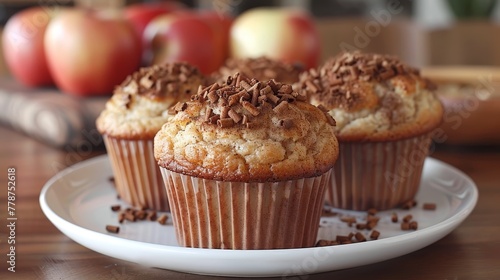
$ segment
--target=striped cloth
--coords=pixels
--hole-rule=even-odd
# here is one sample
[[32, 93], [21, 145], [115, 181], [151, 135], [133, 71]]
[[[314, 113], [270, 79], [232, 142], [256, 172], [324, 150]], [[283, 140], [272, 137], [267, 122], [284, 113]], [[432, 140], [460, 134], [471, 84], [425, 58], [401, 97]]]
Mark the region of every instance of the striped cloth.
[[55, 147], [62, 148], [70, 148], [88, 146], [103, 146], [103, 141], [95, 126], [95, 121], [100, 112], [104, 109], [108, 96], [83, 98], [61, 93], [55, 88], [26, 88], [10, 78], [0, 77], [0, 123]]

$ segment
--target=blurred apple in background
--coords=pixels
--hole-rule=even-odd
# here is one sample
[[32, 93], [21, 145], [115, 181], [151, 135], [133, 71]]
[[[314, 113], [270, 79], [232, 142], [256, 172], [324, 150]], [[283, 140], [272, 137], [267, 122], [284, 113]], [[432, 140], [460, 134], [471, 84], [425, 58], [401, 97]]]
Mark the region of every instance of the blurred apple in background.
[[291, 63], [301, 63], [307, 68], [315, 67], [318, 63], [320, 52], [320, 42], [319, 35], [310, 16], [306, 12], [294, 9], [278, 8], [256, 8], [245, 12], [238, 17], [234, 22], [230, 34], [230, 48], [231, 56], [238, 58], [265, 56]]
[[63, 91], [78, 95], [91, 95], [110, 94], [116, 85], [120, 84], [125, 78], [139, 67], [141, 55], [141, 42], [132, 25], [119, 14], [112, 11], [94, 11], [86, 9], [65, 9], [52, 19], [47, 28], [44, 40], [45, 51], [49, 68], [57, 86]]
[[223, 45], [224, 36], [216, 33], [223, 32], [226, 28], [222, 26], [222, 20], [210, 20], [208, 15], [202, 16], [198, 13], [191, 11], [184, 11], [158, 16], [148, 24], [144, 32], [144, 41], [148, 42], [147, 47], [144, 51], [145, 60], [149, 64], [159, 64], [167, 62], [180, 61], [184, 61], [192, 64], [198, 67], [202, 73], [209, 74], [216, 70], [222, 65], [223, 59], [226, 55], [227, 49]]
[[2, 37], [3, 53], [7, 65], [10, 71], [15, 78], [25, 85], [34, 87], [38, 86], [53, 85], [53, 80], [49, 71], [44, 51], [44, 35], [48, 24], [51, 19], [51, 15], [41, 7], [36, 7], [24, 10], [16, 14], [9, 19], [4, 28]]
[[158, 16], [185, 9], [188, 7], [184, 4], [176, 1], [168, 1], [166, 2], [138, 3], [134, 4], [124, 7], [124, 16], [128, 21], [132, 23], [139, 37], [143, 39], [143, 34], [144, 30], [149, 22]]
[[229, 56], [229, 49], [230, 31], [234, 19], [230, 15], [213, 11], [202, 11], [198, 13], [201, 19], [202, 19], [210, 25], [214, 31], [214, 34], [217, 45], [217, 52], [213, 55], [217, 55], [216, 60], [219, 67], [223, 65]]

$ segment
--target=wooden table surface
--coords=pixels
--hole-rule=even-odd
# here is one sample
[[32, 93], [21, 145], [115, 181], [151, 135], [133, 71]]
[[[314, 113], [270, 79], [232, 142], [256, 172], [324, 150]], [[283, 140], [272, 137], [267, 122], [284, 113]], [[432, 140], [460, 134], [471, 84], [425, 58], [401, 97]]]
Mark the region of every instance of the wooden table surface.
[[[56, 229], [41, 211], [38, 200], [41, 188], [49, 178], [66, 166], [105, 153], [103, 149], [88, 150], [84, 149], [60, 150], [49, 147], [22, 134], [0, 126], [0, 230], [0, 279], [205, 279], [209, 277], [145, 267], [96, 253], [74, 242]], [[479, 201], [471, 215], [456, 229], [446, 237], [425, 248], [398, 258], [366, 266], [343, 270], [297, 277], [292, 279], [362, 279], [366, 278], [383, 279], [432, 279], [451, 280], [474, 279], [500, 279], [500, 148], [463, 149], [439, 147], [431, 156], [455, 166], [470, 176], [477, 184], [479, 191]], [[16, 214], [18, 218], [16, 226], [16, 261], [15, 274], [7, 270], [8, 238], [7, 217], [7, 171], [9, 167], [15, 167], [17, 180], [16, 197]]]

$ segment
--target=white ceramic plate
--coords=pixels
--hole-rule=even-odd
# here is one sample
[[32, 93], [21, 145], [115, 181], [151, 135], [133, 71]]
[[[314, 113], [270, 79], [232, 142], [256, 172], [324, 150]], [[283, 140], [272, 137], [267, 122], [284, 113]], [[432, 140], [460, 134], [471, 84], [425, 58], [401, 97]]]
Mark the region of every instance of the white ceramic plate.
[[[109, 224], [118, 225], [117, 213], [110, 210], [110, 206], [116, 204], [124, 204], [118, 200], [112, 184], [109, 180], [112, 174], [107, 156], [103, 155], [80, 163], [60, 172], [46, 183], [40, 195], [41, 208], [50, 221], [67, 236], [84, 246], [105, 255], [149, 266], [191, 273], [211, 275], [252, 277], [259, 276], [287, 276], [316, 273], [359, 266], [391, 259], [420, 249], [442, 238], [458, 226], [472, 211], [478, 199], [477, 188], [472, 180], [457, 169], [431, 158], [426, 159], [420, 190], [417, 196], [418, 206], [410, 210], [400, 210], [379, 212], [380, 220], [376, 228], [382, 234], [378, 240], [343, 245], [297, 249], [261, 250], [231, 250], [184, 248], [177, 245], [172, 224], [162, 225], [152, 221], [126, 222], [121, 225], [119, 234], [107, 233], [104, 227]], [[323, 217], [318, 238], [323, 239], [335, 239], [336, 235], [345, 235], [354, 230], [338, 219], [343, 215], [354, 215], [361, 221], [366, 213], [333, 210], [341, 214], [334, 217]], [[399, 223], [390, 222], [390, 216], [395, 211], [401, 217], [410, 213], [419, 224], [419, 229], [415, 231], [401, 231]], [[423, 210], [421, 206], [424, 202], [436, 203], [437, 209], [433, 211]], [[360, 231], [368, 236], [370, 231]]]

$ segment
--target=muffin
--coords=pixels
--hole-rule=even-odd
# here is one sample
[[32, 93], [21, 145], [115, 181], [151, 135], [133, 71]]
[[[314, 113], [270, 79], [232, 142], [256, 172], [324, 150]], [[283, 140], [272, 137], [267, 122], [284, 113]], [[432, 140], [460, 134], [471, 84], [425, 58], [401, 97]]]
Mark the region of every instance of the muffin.
[[155, 135], [169, 116], [168, 111], [170, 107], [180, 101], [189, 100], [191, 95], [197, 92], [199, 86], [204, 83], [204, 78], [196, 68], [185, 63], [174, 63], [143, 68], [129, 76], [122, 84], [115, 89], [113, 95], [96, 121], [97, 130], [102, 134], [114, 174], [116, 189], [120, 198], [135, 207], [152, 209], [162, 211], [169, 211], [166, 193], [160, 173], [153, 154], [153, 140]]
[[278, 83], [272, 80], [265, 83], [237, 75], [228, 77], [226, 85], [215, 83], [199, 91], [190, 102], [178, 103], [175, 107], [176, 115], [167, 121], [155, 137], [154, 147], [155, 157], [159, 165], [165, 182], [178, 243], [187, 247], [233, 249], [263, 249], [309, 247], [314, 245], [324, 201], [324, 190], [330, 179], [331, 169], [338, 155], [338, 145], [333, 129], [334, 119], [318, 108], [304, 101], [305, 97], [293, 91], [290, 85]]
[[318, 69], [311, 70], [301, 76], [301, 80], [297, 88], [309, 97], [311, 104], [319, 105], [336, 119], [335, 133], [339, 141], [340, 153], [331, 178], [331, 186], [327, 191], [326, 200], [334, 207], [353, 210], [366, 210], [372, 208], [382, 210], [396, 207], [414, 198], [419, 186], [422, 169], [431, 141], [430, 132], [441, 123], [443, 112], [442, 105], [433, 91], [434, 85], [420, 76], [418, 70], [409, 66], [392, 56], [356, 52], [340, 54], [328, 60]]
[[259, 57], [257, 58], [229, 58], [226, 62], [216, 73], [212, 75], [212, 81], [220, 83], [224, 83], [227, 77], [239, 73], [244, 76], [254, 78], [262, 82], [266, 82], [272, 79], [278, 82], [288, 84], [292, 84], [299, 81], [299, 74], [304, 70], [300, 65], [283, 62], [265, 57]]

